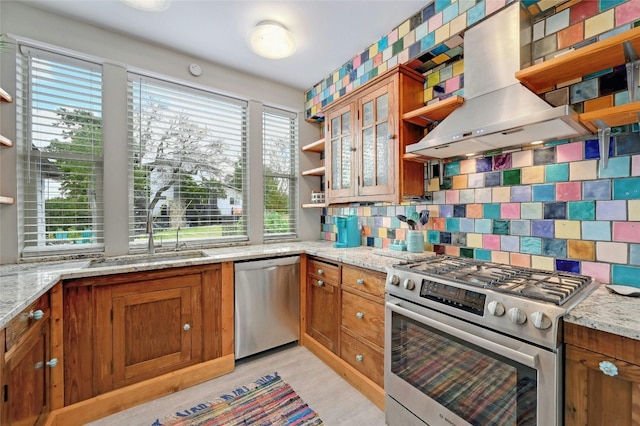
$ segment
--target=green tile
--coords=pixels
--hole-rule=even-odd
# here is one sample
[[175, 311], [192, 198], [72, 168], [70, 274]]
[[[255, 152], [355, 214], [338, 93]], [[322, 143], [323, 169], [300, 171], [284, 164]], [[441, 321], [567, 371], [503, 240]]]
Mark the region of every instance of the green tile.
[[564, 182], [568, 181], [569, 177], [569, 163], [563, 163], [561, 164], [549, 165], [545, 166], [545, 182]]
[[454, 162], [446, 163], [445, 166], [445, 176], [449, 177], [452, 176], [459, 175], [460, 173], [460, 162], [458, 161], [452, 161]]
[[486, 204], [484, 205], [483, 206], [483, 217], [487, 219], [499, 219], [500, 217], [500, 204]]
[[446, 218], [446, 230], [456, 232], [454, 231], [459, 231], [459, 219], [457, 218]]
[[619, 179], [613, 181], [613, 200], [630, 199], [640, 199], [640, 176], [635, 178]]
[[568, 207], [568, 220], [595, 220], [595, 201], [579, 201], [571, 202], [571, 201], [567, 203]]
[[629, 266], [619, 265], [612, 265], [612, 283], [617, 284], [626, 285], [640, 288], [640, 267]]
[[402, 51], [404, 47], [403, 43], [403, 39], [401, 39], [392, 44], [392, 56], [396, 56], [397, 55]]
[[470, 248], [460, 248], [460, 257], [467, 258], [473, 258], [474, 256], [474, 249]]
[[521, 182], [521, 170], [519, 169], [513, 169], [511, 170], [507, 170], [503, 171], [503, 177], [502, 179], [503, 185], [507, 186], [514, 185], [519, 185]]
[[493, 234], [500, 235], [509, 235], [509, 227], [510, 221], [508, 220], [494, 220], [493, 223]]

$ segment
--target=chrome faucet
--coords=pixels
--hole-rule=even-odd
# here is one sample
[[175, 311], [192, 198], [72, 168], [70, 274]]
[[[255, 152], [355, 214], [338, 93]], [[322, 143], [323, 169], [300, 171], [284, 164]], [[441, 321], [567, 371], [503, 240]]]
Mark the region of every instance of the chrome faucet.
[[154, 238], [153, 229], [153, 216], [152, 212], [149, 212], [148, 215], [147, 222], [148, 244], [148, 254], [154, 254], [155, 252]]
[[186, 247], [186, 243], [180, 243], [179, 240], [179, 232], [181, 228], [180, 226], [177, 226], [176, 231], [176, 240], [175, 251], [179, 251], [181, 248], [185, 248]]

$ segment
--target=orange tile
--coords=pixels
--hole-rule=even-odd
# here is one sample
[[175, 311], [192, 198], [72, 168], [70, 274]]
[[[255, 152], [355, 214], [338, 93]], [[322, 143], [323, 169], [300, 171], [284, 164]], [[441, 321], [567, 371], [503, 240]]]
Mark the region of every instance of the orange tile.
[[468, 186], [467, 179], [467, 175], [456, 175], [458, 176], [453, 176], [452, 183], [452, 188], [457, 190], [458, 189], [466, 189]]
[[370, 237], [371, 235], [371, 227], [367, 226], [364, 226], [363, 229], [363, 235], [366, 237]]
[[589, 112], [611, 107], [613, 106], [613, 95], [610, 95], [584, 101], [584, 112]]
[[584, 22], [580, 22], [558, 32], [557, 37], [558, 46], [558, 50], [570, 47], [584, 40]]
[[482, 218], [483, 216], [483, 208], [481, 204], [468, 204], [466, 210], [466, 214], [467, 218]]
[[439, 218], [439, 217], [433, 219], [433, 229], [436, 230], [441, 231], [445, 231], [446, 229], [446, 218]]
[[445, 254], [453, 256], [458, 256], [459, 258], [460, 252], [460, 248], [456, 246], [451, 246], [447, 245], [446, 247], [445, 245]]
[[516, 253], [511, 253], [510, 256], [510, 264], [516, 266], [524, 267], [529, 268], [531, 267], [531, 256], [526, 254]]
[[395, 238], [401, 240], [405, 240], [406, 234], [406, 230], [404, 229], [396, 229], [395, 234]]
[[567, 249], [568, 257], [572, 259], [591, 260], [595, 260], [595, 241], [575, 240], [567, 240]]

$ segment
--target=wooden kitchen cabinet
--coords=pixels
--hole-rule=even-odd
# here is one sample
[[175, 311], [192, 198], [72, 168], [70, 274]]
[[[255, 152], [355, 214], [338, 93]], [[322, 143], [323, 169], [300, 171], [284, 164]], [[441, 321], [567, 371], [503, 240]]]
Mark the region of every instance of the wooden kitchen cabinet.
[[4, 425], [31, 425], [42, 424], [46, 419], [51, 407], [51, 374], [52, 368], [56, 368], [57, 360], [51, 358], [51, 337], [49, 295], [45, 294], [27, 308], [15, 318], [7, 324], [3, 331], [3, 358], [0, 363], [2, 388], [1, 411], [0, 423]]
[[207, 265], [200, 267], [188, 267], [78, 279], [65, 282], [65, 310], [64, 325], [65, 355], [65, 405], [69, 405], [118, 389], [226, 355], [233, 347], [224, 349], [221, 278], [221, 265]]
[[605, 425], [628, 426], [640, 424], [640, 341], [572, 324], [565, 323], [565, 426], [594, 426]]
[[403, 113], [422, 106], [423, 76], [407, 67], [399, 65], [331, 104], [325, 109], [326, 161], [326, 204], [366, 201], [386, 201], [399, 203], [406, 197], [418, 197], [424, 195], [423, 164], [403, 160], [406, 145], [416, 142], [422, 136], [422, 130], [416, 126], [410, 125], [401, 119]]
[[309, 259], [307, 266], [306, 289], [306, 308], [307, 316], [306, 333], [308, 334], [333, 353], [339, 354], [340, 326], [340, 289], [339, 285], [340, 273], [340, 266], [316, 259]]

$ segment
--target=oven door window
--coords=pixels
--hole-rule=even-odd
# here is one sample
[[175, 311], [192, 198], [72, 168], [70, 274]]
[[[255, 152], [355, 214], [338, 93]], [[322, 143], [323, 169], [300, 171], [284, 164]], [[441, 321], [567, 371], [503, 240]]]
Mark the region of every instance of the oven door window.
[[536, 425], [536, 417], [537, 377], [536, 370], [456, 338], [440, 331], [397, 314], [393, 312], [392, 328], [391, 372], [430, 398], [436, 401], [473, 425], [483, 426], [492, 424], [508, 426]]

